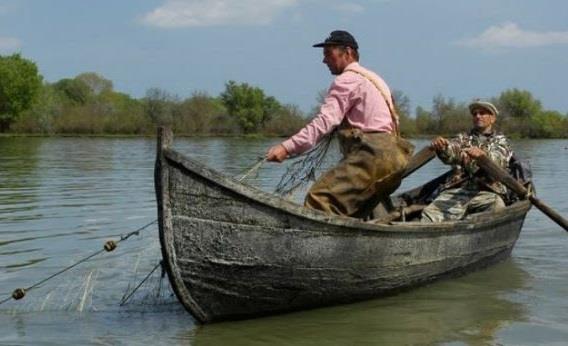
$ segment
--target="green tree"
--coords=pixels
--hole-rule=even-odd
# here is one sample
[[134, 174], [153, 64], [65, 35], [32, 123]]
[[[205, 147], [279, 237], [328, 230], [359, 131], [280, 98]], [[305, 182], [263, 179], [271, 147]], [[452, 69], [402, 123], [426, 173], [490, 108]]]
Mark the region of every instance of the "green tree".
[[502, 125], [502, 129], [511, 136], [530, 137], [532, 132], [534, 132], [531, 128], [534, 123], [530, 120], [543, 111], [541, 102], [535, 99], [529, 91], [516, 89], [510, 89], [501, 93], [496, 100], [496, 104], [500, 112], [499, 121]]
[[271, 135], [284, 136], [291, 136], [300, 130], [306, 123], [306, 119], [302, 111], [295, 105], [282, 105], [277, 111], [271, 119], [267, 121], [263, 127], [263, 133]]
[[437, 134], [448, 135], [453, 135], [459, 132], [466, 131], [471, 128], [472, 123], [470, 114], [464, 102], [457, 102], [452, 98], [445, 99], [440, 94], [433, 99], [433, 110], [432, 112], [435, 119], [437, 119]]
[[9, 130], [20, 133], [43, 133], [50, 134], [54, 133], [53, 125], [53, 121], [62, 111], [61, 94], [51, 85], [46, 83], [42, 87], [38, 95], [30, 108], [22, 113], [22, 114], [11, 126]]
[[229, 114], [237, 119], [237, 121], [245, 133], [250, 133], [258, 131], [262, 126], [281, 106], [273, 97], [266, 97], [263, 90], [257, 87], [250, 86], [246, 83], [238, 84], [233, 81], [228, 81], [225, 86], [225, 91], [221, 94], [221, 98]]
[[531, 116], [535, 115], [542, 111], [542, 105], [540, 101], [535, 99], [529, 91], [514, 89], [510, 89], [501, 93], [497, 100], [499, 110], [501, 116], [516, 118], [527, 120], [531, 118]]
[[30, 108], [38, 94], [42, 86], [42, 78], [39, 74], [36, 64], [30, 60], [21, 57], [19, 53], [8, 56], [0, 56], [0, 132], [4, 132], [9, 128], [10, 124], [20, 116], [22, 112]]
[[73, 104], [84, 105], [89, 101], [92, 96], [92, 92], [89, 86], [83, 81], [75, 78], [74, 79], [64, 78], [53, 84], [53, 88], [61, 94], [68, 100]]
[[432, 118], [431, 113], [426, 110], [422, 107], [418, 106], [415, 111], [416, 117], [415, 124], [416, 122], [416, 129], [417, 133], [422, 134], [431, 134], [435, 133], [435, 128], [436, 128], [434, 120]]
[[261, 122], [261, 126], [263, 126], [272, 119], [275, 115], [277, 113], [282, 109], [282, 105], [273, 97], [269, 96], [264, 98], [263, 103], [263, 116]]
[[535, 115], [532, 119], [531, 133], [531, 137], [542, 138], [560, 138], [564, 136], [566, 132], [567, 119], [560, 113], [556, 111], [542, 111]]
[[98, 74], [94, 72], [85, 72], [87, 73], [82, 73], [76, 76], [75, 79], [76, 80], [83, 83], [90, 89], [91, 93], [97, 96], [102, 94], [113, 90], [113, 83], [109, 80]]
[[416, 134], [416, 122], [411, 118], [410, 113], [410, 99], [402, 91], [398, 90], [393, 90], [392, 94], [396, 111], [399, 116], [400, 127], [400, 131], [403, 136], [412, 136]]
[[174, 117], [174, 107], [176, 98], [164, 90], [157, 88], [151, 88], [147, 90], [144, 100], [144, 105], [145, 113], [155, 125], [171, 125]]
[[138, 134], [154, 132], [154, 126], [144, 114], [144, 104], [138, 100], [134, 99], [127, 94], [113, 91], [106, 93], [104, 99], [100, 102], [107, 105], [109, 113], [103, 117], [104, 123], [104, 133], [133, 133]]
[[210, 96], [204, 92], [194, 92], [191, 97], [183, 101], [180, 106], [180, 116], [176, 118], [174, 127], [178, 132], [190, 134], [197, 133], [202, 134], [206, 134], [210, 133], [214, 125], [222, 125], [214, 123], [219, 121], [221, 116], [226, 114], [226, 110], [221, 100]]

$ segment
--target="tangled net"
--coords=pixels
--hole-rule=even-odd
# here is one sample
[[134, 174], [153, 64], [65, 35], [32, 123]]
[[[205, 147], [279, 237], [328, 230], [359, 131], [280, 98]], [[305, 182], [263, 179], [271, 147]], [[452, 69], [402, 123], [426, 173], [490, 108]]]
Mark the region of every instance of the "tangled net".
[[322, 138], [313, 148], [306, 152], [295, 157], [302, 158], [294, 162], [289, 166], [276, 187], [275, 193], [283, 197], [289, 197], [300, 188], [306, 185], [311, 181], [315, 181], [317, 172], [320, 170], [327, 156], [329, 149], [337, 136], [335, 135], [336, 131], [333, 131]]

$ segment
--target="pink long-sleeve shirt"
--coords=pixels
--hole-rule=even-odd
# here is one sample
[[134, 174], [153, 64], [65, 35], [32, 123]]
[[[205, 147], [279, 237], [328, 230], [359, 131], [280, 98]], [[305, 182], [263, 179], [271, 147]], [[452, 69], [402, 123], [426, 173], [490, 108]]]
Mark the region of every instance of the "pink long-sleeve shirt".
[[323, 136], [331, 131], [345, 120], [349, 127], [358, 128], [365, 132], [381, 132], [392, 133], [394, 128], [392, 117], [385, 99], [374, 84], [364, 76], [372, 78], [380, 86], [387, 98], [391, 101], [391, 91], [383, 79], [372, 71], [365, 69], [355, 61], [347, 66], [345, 70], [353, 70], [361, 72], [366, 76], [350, 71], [345, 71], [336, 77], [330, 87], [323, 103], [317, 116], [296, 134], [282, 143], [290, 155], [303, 153], [313, 147]]

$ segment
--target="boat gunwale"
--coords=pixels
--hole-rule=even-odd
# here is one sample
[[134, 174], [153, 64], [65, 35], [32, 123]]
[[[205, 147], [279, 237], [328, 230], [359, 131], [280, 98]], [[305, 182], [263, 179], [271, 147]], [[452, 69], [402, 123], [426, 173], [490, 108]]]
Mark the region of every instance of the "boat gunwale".
[[393, 222], [381, 224], [376, 224], [345, 216], [330, 215], [320, 211], [312, 210], [249, 185], [244, 184], [229, 176], [223, 174], [197, 161], [190, 158], [171, 148], [163, 148], [162, 152], [168, 164], [174, 163], [210, 182], [234, 193], [249, 199], [254, 202], [293, 216], [324, 224], [338, 226], [352, 230], [380, 232], [384, 234], [389, 233], [409, 233], [425, 235], [439, 235], [446, 232], [459, 233], [469, 233], [474, 230], [489, 229], [495, 225], [505, 223], [525, 216], [531, 207], [530, 201], [526, 200], [518, 201], [495, 212], [485, 212], [473, 215], [463, 220], [451, 221], [446, 221], [439, 223], [425, 223], [413, 221], [409, 222]]

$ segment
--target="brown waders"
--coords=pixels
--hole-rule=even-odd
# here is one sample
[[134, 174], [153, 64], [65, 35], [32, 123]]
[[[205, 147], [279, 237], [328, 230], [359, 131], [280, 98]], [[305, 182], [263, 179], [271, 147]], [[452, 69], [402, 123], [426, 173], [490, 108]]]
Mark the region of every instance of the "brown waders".
[[403, 172], [414, 149], [413, 145], [400, 137], [386, 133], [365, 133], [358, 129], [344, 129], [338, 131], [340, 144], [344, 158], [336, 166], [325, 173], [314, 184], [309, 190], [305, 200], [305, 206], [314, 209], [320, 210], [331, 214], [362, 218], [366, 217], [378, 203], [385, 199], [398, 188], [401, 182]]

